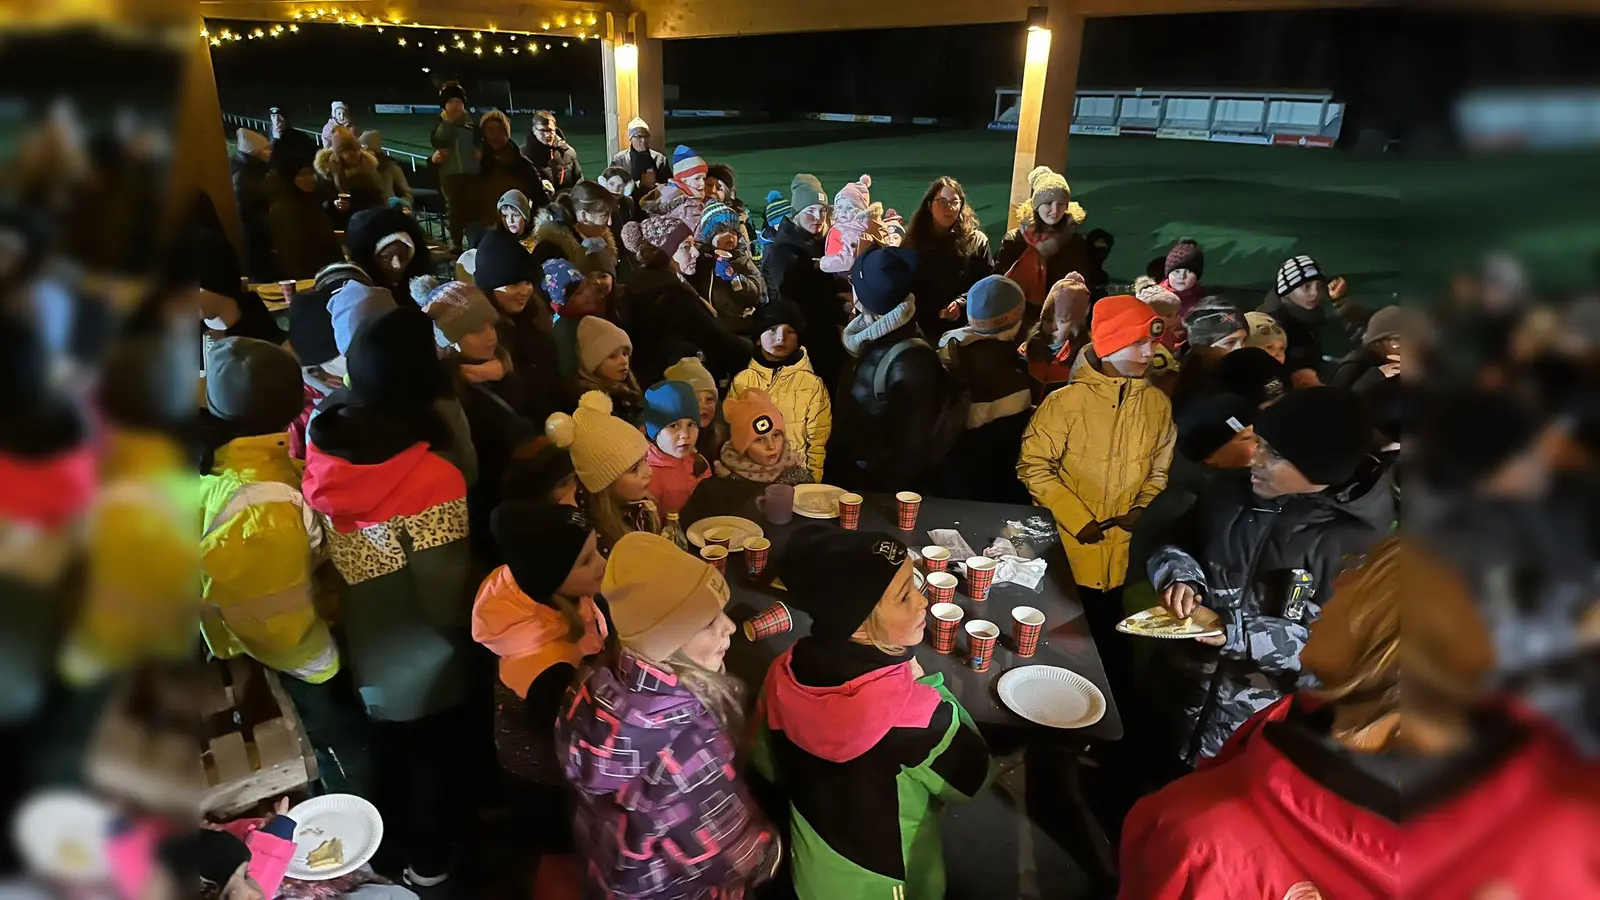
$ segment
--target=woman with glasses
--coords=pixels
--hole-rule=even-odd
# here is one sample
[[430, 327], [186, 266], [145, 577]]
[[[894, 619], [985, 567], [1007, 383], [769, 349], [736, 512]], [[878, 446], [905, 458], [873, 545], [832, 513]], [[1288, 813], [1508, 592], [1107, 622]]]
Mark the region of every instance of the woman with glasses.
[[538, 214], [533, 234], [537, 244], [532, 255], [535, 266], [549, 259], [564, 258], [586, 273], [594, 270], [597, 257], [608, 256], [614, 273], [617, 247], [611, 228], [616, 199], [608, 190], [597, 182], [585, 180], [577, 183], [570, 191], [560, 194]]
[[912, 217], [905, 245], [918, 252], [913, 292], [917, 299], [917, 321], [924, 334], [934, 340], [947, 331], [960, 325], [963, 312], [956, 302], [980, 279], [990, 274], [993, 267], [991, 248], [959, 182], [945, 175], [933, 181]]

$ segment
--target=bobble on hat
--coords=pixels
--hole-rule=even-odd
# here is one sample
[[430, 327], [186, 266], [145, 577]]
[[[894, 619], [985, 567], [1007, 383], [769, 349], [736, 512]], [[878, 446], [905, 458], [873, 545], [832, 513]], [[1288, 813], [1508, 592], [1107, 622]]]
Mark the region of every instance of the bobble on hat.
[[870, 188], [872, 181], [870, 175], [863, 174], [857, 181], [844, 185], [835, 197], [834, 204], [837, 210], [848, 212], [865, 210], [871, 205]]
[[563, 413], [555, 413], [546, 421], [546, 434], [560, 447], [569, 449], [575, 471], [586, 489], [593, 493], [601, 492], [623, 474], [635, 467], [647, 452], [648, 444], [642, 431], [612, 414], [613, 405], [609, 396], [599, 391], [588, 391], [581, 397], [577, 409], [569, 416]]
[[705, 174], [707, 170], [707, 163], [689, 147], [681, 144], [675, 148], [672, 157], [672, 165], [673, 179], [681, 183], [688, 178], [698, 174]]
[[764, 212], [766, 221], [769, 226], [775, 227], [785, 219], [792, 217], [793, 213], [793, 207], [789, 200], [779, 190], [771, 190], [766, 197], [766, 206]]

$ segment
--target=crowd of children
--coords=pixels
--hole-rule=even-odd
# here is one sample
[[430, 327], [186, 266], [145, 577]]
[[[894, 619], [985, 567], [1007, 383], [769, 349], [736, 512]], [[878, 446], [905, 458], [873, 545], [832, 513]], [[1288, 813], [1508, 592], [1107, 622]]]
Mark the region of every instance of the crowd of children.
[[[588, 180], [549, 113], [519, 145], [503, 112], [471, 118], [461, 86], [448, 83], [433, 141], [455, 255], [446, 272], [408, 211], [405, 181], [383, 177], [380, 136], [356, 133], [349, 107], [336, 103], [322, 138], [239, 135], [236, 180], [247, 246], [234, 264], [205, 223], [193, 226], [213, 253], [199, 284], [205, 360], [196, 438], [201, 482], [201, 635], [214, 657], [246, 656], [310, 686], [349, 686], [380, 735], [372, 750], [402, 787], [384, 809], [410, 885], [439, 885], [454, 866], [474, 747], [493, 741], [503, 795], [526, 825], [543, 890], [633, 898], [741, 897], [778, 877], [803, 898], [944, 896], [940, 809], [981, 792], [994, 774], [987, 746], [958, 699], [916, 662], [928, 607], [900, 539], [817, 524], [794, 530], [771, 564], [810, 633], [772, 663], [758, 696], [723, 664], [735, 632], [724, 575], [673, 543], [673, 523], [703, 486], [828, 484], [851, 490], [1033, 504], [1052, 519], [1129, 738], [1098, 762], [1130, 795], [1113, 804], [1112, 837], [1134, 799], [1215, 760], [1233, 770], [1285, 728], [1320, 729], [1317, 709], [1358, 707], [1364, 728], [1387, 720], [1394, 656], [1376, 664], [1314, 629], [1323, 615], [1383, 653], [1388, 634], [1332, 612], [1353, 568], [1364, 605], [1396, 604], [1372, 584], [1394, 576], [1401, 367], [1431, 359], [1424, 328], [1398, 306], [1367, 312], [1315, 258], [1298, 254], [1262, 276], [1269, 295], [1252, 310], [1204, 286], [1205, 252], [1183, 237], [1125, 291], [1109, 283], [1110, 234], [1081, 230], [1091, 217], [1059, 173], [1036, 167], [1013, 227], [992, 251], [958, 181], [934, 180], [908, 224], [873, 198], [868, 174], [829, 195], [817, 176], [799, 173], [757, 213], [739, 198], [734, 170], [683, 147], [660, 153], [640, 119], [600, 180]], [[1202, 833], [1191, 818], [1237, 824], [1194, 798], [1232, 796], [1216, 775], [1200, 772], [1143, 801], [1128, 820], [1126, 897], [1322, 896], [1287, 881], [1287, 864], [1255, 849], [1273, 839]], [[69, 670], [86, 679], [140, 655], [180, 655], [160, 619], [109, 628], [92, 603], [65, 641]], [[1535, 439], [1509, 411], [1484, 403], [1511, 438], [1478, 437], [1470, 484], [1520, 498]], [[1182, 619], [1204, 604], [1221, 618], [1222, 634], [1163, 648], [1146, 662], [1116, 625], [1131, 609], [1157, 604]], [[165, 421], [103, 389], [102, 405], [123, 446]], [[1433, 442], [1462, 439], [1465, 404], [1440, 403], [1426, 433]], [[302, 279], [276, 322], [246, 283]], [[229, 845], [221, 882], [275, 879]], [[1534, 367], [1477, 333], [1509, 378]], [[18, 358], [43, 337], [7, 326]], [[42, 451], [67, 462], [82, 435]], [[65, 469], [48, 469], [50, 484], [73, 496]], [[783, 800], [758, 799], [751, 770]], [[139, 367], [118, 356], [104, 377]], [[1314, 675], [1322, 693], [1296, 693]]]

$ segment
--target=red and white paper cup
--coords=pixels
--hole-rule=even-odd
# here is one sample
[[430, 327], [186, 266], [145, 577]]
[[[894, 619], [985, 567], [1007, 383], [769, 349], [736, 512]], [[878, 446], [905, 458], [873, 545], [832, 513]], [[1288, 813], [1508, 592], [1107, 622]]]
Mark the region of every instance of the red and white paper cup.
[[935, 651], [942, 654], [948, 654], [954, 651], [957, 633], [965, 612], [953, 602], [938, 602], [930, 605], [930, 613], [933, 618], [931, 633], [931, 643]]
[[966, 561], [967, 571], [967, 592], [970, 598], [975, 601], [984, 601], [989, 593], [998, 564], [997, 560], [982, 556], [973, 556]]
[[752, 642], [789, 631], [793, 626], [792, 614], [786, 605], [779, 601], [746, 621], [743, 626], [744, 635]]
[[747, 575], [752, 578], [760, 576], [766, 567], [770, 553], [771, 541], [763, 537], [753, 537], [746, 540], [744, 544], [744, 549], [747, 566]]
[[1027, 606], [1019, 606], [1012, 609], [1013, 631], [1013, 639], [1015, 643], [1017, 657], [1031, 657], [1035, 654], [1041, 635], [1045, 617], [1043, 612], [1035, 608]]
[[725, 577], [728, 553], [727, 547], [709, 543], [700, 549], [699, 556], [706, 562], [712, 565]]
[[936, 603], [947, 603], [952, 601], [957, 584], [957, 579], [953, 574], [941, 571], [928, 574], [926, 581], [929, 598]]
[[909, 532], [914, 530], [923, 499], [920, 494], [908, 491], [896, 493], [897, 509], [897, 527], [902, 531]]
[[292, 300], [297, 291], [297, 281], [291, 279], [279, 280], [279, 285], [281, 289], [284, 301]]
[[862, 506], [864, 499], [861, 495], [855, 493], [847, 492], [840, 495], [838, 500], [840, 526], [848, 530], [857, 530], [859, 526]]
[[951, 554], [948, 549], [937, 545], [930, 545], [922, 548], [920, 554], [925, 562], [925, 566], [928, 573], [943, 572], [947, 570]]
[[703, 530], [702, 537], [706, 546], [720, 546], [726, 549], [731, 549], [731, 543], [735, 534], [734, 529], [723, 526], [713, 526]]
[[969, 664], [974, 671], [985, 672], [989, 670], [999, 632], [998, 626], [988, 620], [976, 619], [966, 623], [965, 629], [968, 637], [969, 653]]

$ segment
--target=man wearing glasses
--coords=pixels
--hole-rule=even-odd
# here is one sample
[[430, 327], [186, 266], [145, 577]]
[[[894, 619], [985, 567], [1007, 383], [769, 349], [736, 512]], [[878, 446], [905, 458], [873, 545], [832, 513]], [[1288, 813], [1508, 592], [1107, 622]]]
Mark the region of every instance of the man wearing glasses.
[[543, 110], [534, 114], [532, 129], [522, 145], [522, 153], [539, 172], [548, 193], [553, 196], [571, 188], [584, 178], [576, 151], [568, 144], [556, 121], [555, 115], [551, 111]]
[[1169, 661], [1172, 671], [1162, 673], [1162, 693], [1170, 698], [1169, 745], [1189, 765], [1216, 754], [1228, 737], [1250, 716], [1293, 691], [1301, 674], [1300, 652], [1339, 574], [1388, 533], [1396, 514], [1389, 470], [1376, 462], [1372, 427], [1362, 399], [1342, 388], [1315, 387], [1294, 391], [1259, 413], [1254, 426], [1259, 443], [1248, 472], [1216, 480], [1148, 561], [1150, 581], [1170, 615], [1185, 619], [1202, 605], [1219, 614], [1223, 635], [1183, 643]]

